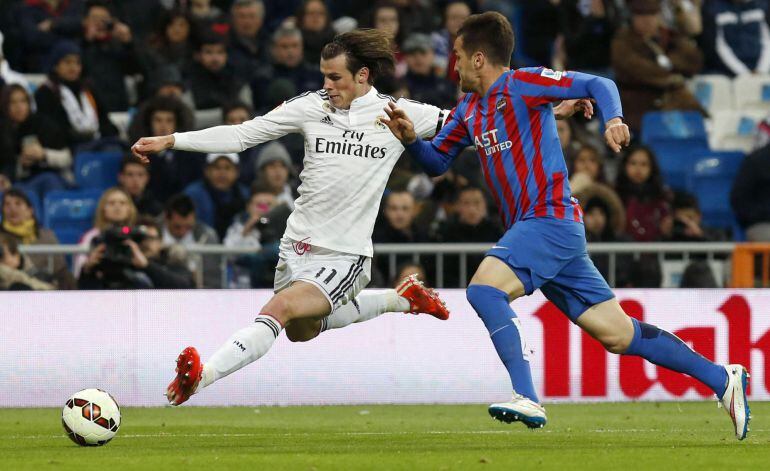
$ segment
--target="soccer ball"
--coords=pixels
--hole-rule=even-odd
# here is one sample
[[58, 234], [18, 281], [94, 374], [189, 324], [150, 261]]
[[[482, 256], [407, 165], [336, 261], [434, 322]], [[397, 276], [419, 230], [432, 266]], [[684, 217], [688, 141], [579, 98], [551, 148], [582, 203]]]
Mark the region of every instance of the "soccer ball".
[[72, 395], [66, 403], [62, 411], [62, 424], [69, 438], [80, 446], [101, 446], [110, 441], [116, 434], [120, 426], [121, 418], [119, 406], [112, 396], [106, 392], [99, 389], [85, 389]]

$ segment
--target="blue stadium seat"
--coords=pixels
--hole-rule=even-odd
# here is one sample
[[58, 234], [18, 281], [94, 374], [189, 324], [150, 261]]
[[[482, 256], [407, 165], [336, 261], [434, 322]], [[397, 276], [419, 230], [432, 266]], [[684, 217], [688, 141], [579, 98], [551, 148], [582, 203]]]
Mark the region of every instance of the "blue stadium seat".
[[709, 227], [733, 229], [735, 224], [735, 219], [730, 204], [730, 193], [734, 179], [745, 154], [739, 152], [721, 152], [719, 153], [712, 153], [695, 161], [688, 176], [688, 189], [697, 196], [703, 216], [703, 225]]
[[117, 176], [120, 166], [122, 155], [120, 152], [79, 152], [75, 158], [75, 177], [77, 185], [83, 189], [104, 189], [117, 185]]
[[62, 191], [53, 191], [48, 193], [45, 198], [45, 207], [43, 221], [44, 225], [54, 231], [60, 241], [77, 239], [85, 232], [93, 226], [93, 221], [98, 201], [102, 193], [102, 190], [66, 190]]
[[687, 176], [696, 159], [710, 153], [707, 136], [702, 115], [698, 112], [680, 111], [668, 111], [666, 112], [651, 112], [644, 115], [642, 120], [641, 141], [655, 152], [666, 184], [675, 189], [682, 190], [687, 189]]

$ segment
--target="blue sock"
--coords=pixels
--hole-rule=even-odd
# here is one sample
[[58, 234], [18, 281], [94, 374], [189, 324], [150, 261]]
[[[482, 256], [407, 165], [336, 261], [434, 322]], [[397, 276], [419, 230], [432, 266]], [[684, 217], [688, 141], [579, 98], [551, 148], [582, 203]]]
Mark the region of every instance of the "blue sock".
[[677, 372], [685, 373], [699, 380], [711, 388], [720, 399], [726, 390], [727, 379], [727, 371], [722, 367], [712, 362], [693, 350], [679, 338], [672, 334], [657, 327], [632, 318], [634, 329], [634, 337], [625, 354], [640, 356], [653, 363]]
[[484, 285], [470, 285], [466, 292], [467, 298], [485, 325], [498, 354], [509, 374], [513, 389], [519, 394], [528, 398], [537, 403], [540, 403], [532, 381], [529, 362], [522, 354], [522, 343], [519, 331], [514, 321], [517, 317], [510, 306], [507, 294], [496, 288]]

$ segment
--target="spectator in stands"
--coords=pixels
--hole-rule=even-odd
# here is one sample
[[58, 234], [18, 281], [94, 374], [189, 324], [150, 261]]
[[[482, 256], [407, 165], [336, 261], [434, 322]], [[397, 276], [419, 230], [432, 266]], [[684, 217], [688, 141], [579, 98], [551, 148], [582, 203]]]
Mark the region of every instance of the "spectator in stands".
[[[40, 225], [36, 216], [34, 207], [26, 194], [17, 188], [12, 188], [3, 194], [2, 203], [2, 223], [0, 227], [0, 233], [10, 235], [18, 244], [31, 245], [58, 245], [59, 241], [53, 231]], [[64, 255], [56, 255], [51, 257], [52, 263], [49, 263], [49, 257], [45, 255], [29, 255], [31, 264], [38, 268], [38, 273], [45, 273], [44, 278], [51, 281], [60, 289], [73, 289], [76, 284], [75, 279], [69, 271]]]
[[45, 65], [45, 59], [49, 53], [62, 38], [76, 38], [81, 29], [81, 16], [85, 2], [81, 0], [24, 0], [24, 6], [20, 9], [18, 20], [20, 26], [25, 53], [22, 56], [24, 60], [22, 71], [33, 73], [47, 72]]
[[390, 39], [396, 60], [395, 73], [396, 77], [403, 77], [406, 72], [406, 63], [403, 55], [399, 47], [405, 35], [404, 29], [400, 26], [402, 22], [400, 12], [397, 6], [392, 1], [386, 0], [382, 0], [375, 5], [372, 11], [369, 24], [374, 28], [382, 31], [386, 33]]
[[[182, 190], [185, 186], [202, 177], [205, 161], [205, 154], [168, 149], [151, 158], [149, 166], [150, 176], [149, 188], [160, 201], [164, 201], [173, 194]], [[156, 97], [147, 101], [138, 112], [129, 128], [129, 137], [133, 142], [141, 136], [157, 136], [190, 130], [192, 113], [179, 99], [168, 97]]]
[[248, 285], [241, 282], [238, 287], [270, 287], [272, 282], [272, 268], [277, 262], [279, 241], [285, 229], [287, 219], [291, 211], [284, 203], [277, 203], [275, 196], [266, 188], [257, 186], [253, 190], [245, 210], [236, 217], [228, 229], [223, 244], [228, 247], [248, 248], [253, 249], [253, 253], [235, 258], [235, 279], [248, 279]]
[[160, 80], [159, 73], [165, 73], [167, 67], [173, 67], [181, 78], [181, 73], [187, 70], [192, 63], [193, 50], [191, 37], [192, 33], [191, 19], [187, 14], [179, 10], [161, 13], [157, 28], [148, 39], [146, 47], [141, 57], [150, 82], [157, 84]]
[[[237, 125], [254, 118], [254, 112], [250, 106], [242, 102], [237, 101], [235, 102], [226, 104], [222, 109], [222, 120], [224, 125]], [[250, 147], [239, 154], [239, 182], [250, 187], [256, 177], [256, 161], [258, 153], [258, 147]]]
[[262, 28], [265, 14], [265, 8], [262, 0], [234, 0], [230, 12], [232, 27], [229, 34], [228, 56], [235, 73], [245, 81], [250, 83], [254, 72], [263, 62], [268, 55], [267, 46], [267, 38]]
[[[625, 242], [631, 239], [624, 234], [625, 224], [625, 213], [620, 201], [599, 190], [580, 199], [584, 212], [583, 216], [587, 241], [591, 243], [596, 242]], [[629, 285], [630, 281], [631, 268], [635, 262], [632, 256], [618, 254], [615, 260], [615, 267], [614, 287], [624, 287]], [[599, 271], [606, 280], [610, 281], [610, 255], [603, 253], [591, 253], [590, 257]]]
[[317, 63], [311, 66], [303, 60], [303, 53], [302, 32], [296, 27], [281, 27], [273, 34], [271, 44], [271, 64], [263, 66], [257, 71], [254, 79], [251, 84], [254, 107], [260, 112], [266, 112], [272, 109], [272, 97], [267, 95], [270, 83], [275, 80], [282, 79], [292, 83], [295, 95], [303, 91], [320, 89], [323, 84], [323, 78], [319, 71]]
[[84, 11], [82, 35], [82, 53], [83, 67], [96, 92], [100, 96], [104, 110], [108, 112], [119, 111], [127, 111], [129, 107], [129, 100], [124, 78], [129, 75], [140, 73], [139, 61], [130, 27], [113, 16], [110, 4], [107, 0], [88, 0]]
[[3, 84], [8, 85], [17, 84], [23, 87], [31, 93], [32, 90], [26, 77], [21, 73], [12, 70], [10, 65], [6, 59], [3, 48], [4, 44], [4, 36], [2, 32], [0, 32], [0, 88]]
[[63, 189], [69, 184], [74, 182], [72, 171], [72, 155], [67, 145], [66, 134], [53, 122], [43, 114], [33, 112], [31, 98], [25, 88], [17, 83], [5, 87], [0, 94], [0, 169], [1, 173], [27, 191], [33, 193], [41, 200], [48, 191]]
[[302, 33], [305, 61], [314, 66], [320, 62], [321, 52], [325, 44], [330, 43], [336, 34], [331, 25], [331, 21], [328, 9], [324, 0], [304, 0], [296, 15], [297, 19], [297, 25]]
[[707, 71], [733, 76], [753, 73], [760, 74], [770, 74], [770, 46], [769, 5], [767, 0], [712, 0], [704, 3], [703, 10], [703, 31], [701, 42], [705, 52]]
[[443, 11], [443, 28], [439, 31], [432, 33], [431, 37], [433, 42], [434, 52], [434, 62], [441, 75], [456, 83], [459, 81], [459, 76], [456, 71], [454, 65], [456, 61], [456, 55], [453, 50], [457, 32], [463, 23], [471, 14], [471, 9], [465, 1], [456, 0], [447, 2], [446, 6]]
[[406, 38], [402, 48], [407, 65], [407, 72], [404, 79], [412, 99], [425, 103], [429, 103], [444, 109], [451, 109], [456, 102], [457, 94], [457, 86], [447, 79], [436, 75], [434, 65], [434, 55], [430, 36], [420, 33], [415, 33]]
[[578, 152], [583, 146], [577, 134], [576, 127], [574, 120], [570, 118], [562, 120], [556, 120], [557, 130], [562, 150], [565, 160], [568, 164], [574, 160]]
[[519, 49], [518, 53], [526, 62], [522, 65], [533, 66], [543, 66], [560, 68], [558, 64], [553, 64], [553, 58], [555, 47], [555, 42], [561, 31], [559, 1], [552, 1], [520, 2], [520, 14], [523, 19], [516, 37], [521, 42], [515, 47]]
[[377, 243], [403, 243], [424, 242], [428, 241], [427, 235], [417, 230], [414, 225], [415, 218], [417, 214], [417, 204], [412, 194], [407, 191], [392, 191], [385, 198], [383, 209], [382, 217], [378, 219], [373, 232], [373, 241]]
[[[498, 240], [504, 232], [497, 218], [490, 217], [488, 213], [486, 196], [479, 186], [466, 186], [460, 190], [454, 205], [454, 214], [441, 224], [435, 236], [437, 242], [465, 243], [480, 242], [493, 242]], [[459, 286], [459, 256], [446, 256], [444, 264], [445, 269], [444, 280], [447, 286]], [[466, 284], [469, 282], [474, 270], [481, 262], [484, 257], [483, 255], [471, 255], [467, 257]]]
[[613, 36], [622, 23], [622, 15], [617, 3], [613, 0], [591, 0], [587, 1], [573, 0], [564, 0], [559, 4], [561, 17], [563, 40], [563, 44], [566, 54], [566, 59], [564, 66], [572, 70], [590, 71], [602, 75], [607, 75], [611, 73], [610, 60], [610, 45]]
[[180, 246], [164, 248], [161, 238], [159, 224], [153, 219], [148, 217], [137, 220], [137, 224], [130, 229], [130, 233], [114, 241], [108, 237], [103, 240], [106, 247], [113, 246], [91, 270], [83, 271], [79, 279], [79, 288], [84, 289], [147, 289], [151, 288], [162, 289], [187, 289], [195, 287], [193, 275], [186, 267], [185, 252]]
[[[185, 194], [178, 194], [171, 197], [166, 203], [163, 222], [162, 237], [164, 245], [180, 245], [185, 248], [194, 245], [218, 245], [220, 241], [215, 230], [196, 218], [196, 210], [193, 200]], [[219, 265], [219, 257], [215, 255], [199, 257], [189, 256], [187, 268], [195, 274], [197, 280], [202, 280], [202, 283], [198, 282], [195, 284], [207, 288], [221, 288], [221, 273]]]
[[194, 61], [190, 69], [189, 78], [189, 87], [191, 91], [196, 109], [204, 109], [219, 108], [228, 102], [234, 101], [239, 99], [246, 102], [251, 102], [251, 93], [245, 82], [244, 76], [239, 74], [227, 64], [228, 54], [223, 37], [212, 33], [201, 35], [194, 57]]
[[634, 241], [643, 242], [660, 240], [663, 234], [669, 233], [672, 221], [667, 189], [663, 185], [657, 160], [651, 149], [641, 146], [628, 148], [622, 159], [616, 185], [617, 192], [623, 202], [626, 213], [626, 232]]
[[568, 163], [569, 182], [572, 193], [579, 201], [585, 201], [586, 196], [597, 191], [607, 194], [613, 201], [610, 203], [614, 206], [617, 205], [622, 207], [622, 202], [617, 194], [607, 183], [605, 173], [603, 156], [597, 148], [591, 145], [584, 145], [578, 152], [573, 160]]
[[18, 249], [18, 243], [14, 238], [6, 234], [0, 233], [0, 290], [50, 290], [57, 289], [53, 285], [35, 277], [35, 268], [27, 257], [21, 254]]
[[110, 229], [133, 226], [137, 216], [137, 211], [129, 195], [118, 187], [113, 187], [106, 190], [99, 199], [94, 218], [94, 227], [82, 235], [79, 245], [89, 247], [88, 255], [79, 255], [74, 258], [73, 269], [76, 277], [80, 278], [81, 272], [89, 273], [96, 269], [105, 256], [107, 248], [104, 238], [106, 232]]
[[118, 175], [118, 186], [130, 196], [137, 209], [138, 215], [148, 215], [153, 217], [157, 217], [162, 213], [163, 209], [161, 202], [156, 199], [147, 187], [150, 179], [149, 168], [131, 156], [127, 155], [121, 160], [120, 169]]
[[81, 51], [77, 45], [68, 41], [59, 41], [49, 55], [48, 79], [36, 90], [35, 97], [38, 113], [44, 114], [56, 123], [58, 127], [67, 133], [68, 144], [72, 147], [103, 137], [117, 136], [118, 130], [109, 120], [106, 109], [97, 93], [84, 81], [82, 74]]
[[257, 185], [268, 188], [276, 197], [278, 202], [284, 203], [293, 210], [294, 206], [295, 195], [294, 186], [290, 183], [289, 178], [292, 172], [291, 161], [289, 154], [285, 147], [280, 142], [271, 142], [261, 148], [257, 161], [257, 168], [258, 174]]
[[[427, 284], [429, 285], [425, 268], [419, 263], [408, 262], [401, 265], [397, 268], [397, 272], [394, 278], [390, 281], [389, 285], [394, 288], [398, 286], [404, 278], [413, 274], [417, 276], [417, 278]], [[445, 281], [443, 286], [452, 286]]]
[[198, 219], [215, 229], [221, 241], [224, 237], [235, 216], [244, 209], [248, 196], [248, 188], [238, 182], [239, 170], [239, 158], [237, 154], [220, 153], [216, 154], [208, 154], [203, 178], [190, 184], [185, 188], [184, 193], [191, 197], [194, 202]]
[[760, 242], [770, 242], [770, 190], [770, 145], [766, 145], [745, 157], [734, 181], [731, 192], [731, 206], [741, 226], [746, 232], [746, 240]]
[[197, 28], [214, 31], [218, 34], [226, 34], [229, 28], [226, 16], [217, 6], [213, 6], [211, 0], [191, 0], [188, 2], [190, 16], [195, 23]]
[[612, 63], [621, 96], [626, 121], [632, 129], [639, 130], [643, 113], [658, 110], [698, 110], [706, 114], [695, 97], [685, 86], [685, 79], [700, 71], [702, 64], [702, 54], [692, 39], [663, 27], [659, 0], [632, 0], [630, 4], [632, 15], [630, 26], [620, 29], [613, 39], [611, 49]]
[[664, 22], [667, 28], [678, 31], [681, 33], [690, 37], [696, 37], [700, 35], [703, 29], [701, 10], [703, 4], [703, 0], [663, 0], [661, 5]]

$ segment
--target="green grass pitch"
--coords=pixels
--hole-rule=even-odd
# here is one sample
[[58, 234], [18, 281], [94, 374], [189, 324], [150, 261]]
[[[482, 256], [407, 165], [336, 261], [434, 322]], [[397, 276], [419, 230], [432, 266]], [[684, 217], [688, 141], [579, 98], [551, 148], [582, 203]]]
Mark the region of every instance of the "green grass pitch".
[[752, 403], [753, 420], [749, 437], [741, 443], [734, 438], [728, 416], [712, 402], [682, 403], [590, 404], [548, 404], [549, 424], [545, 429], [530, 431], [520, 424], [503, 424], [489, 418], [484, 405], [285, 407], [233, 408], [123, 408], [123, 424], [115, 439], [102, 448], [79, 448], [63, 435], [59, 409], [0, 409], [0, 468], [5, 470], [88, 469], [190, 470], [245, 469], [337, 470], [342, 469], [434, 469], [438, 470], [499, 469], [622, 470], [653, 469], [657, 471], [721, 469], [770, 470], [770, 403]]

